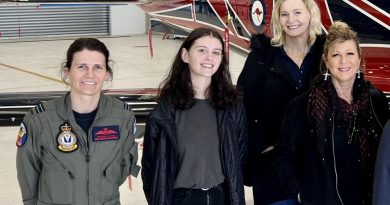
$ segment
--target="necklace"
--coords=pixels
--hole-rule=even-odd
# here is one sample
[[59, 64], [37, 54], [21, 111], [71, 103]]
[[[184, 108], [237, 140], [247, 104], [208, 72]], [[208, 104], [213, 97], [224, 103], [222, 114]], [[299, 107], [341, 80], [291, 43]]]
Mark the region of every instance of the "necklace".
[[354, 133], [356, 129], [356, 121], [357, 113], [355, 112], [354, 111], [350, 117], [348, 131], [347, 129], [348, 137], [348, 144], [351, 144], [353, 140]]

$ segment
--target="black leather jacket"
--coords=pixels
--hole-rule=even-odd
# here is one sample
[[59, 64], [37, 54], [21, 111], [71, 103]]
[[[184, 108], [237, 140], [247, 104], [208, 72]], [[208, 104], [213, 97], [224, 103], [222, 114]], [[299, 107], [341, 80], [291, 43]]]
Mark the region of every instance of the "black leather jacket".
[[[178, 155], [175, 116], [176, 109], [165, 101], [161, 101], [151, 114], [146, 124], [144, 140], [144, 145], [142, 161], [142, 169], [141, 173], [143, 182], [143, 188], [149, 205], [170, 205], [172, 200], [173, 187], [180, 165], [178, 162]], [[220, 142], [220, 153], [223, 172], [225, 176], [225, 182], [228, 192], [229, 200], [231, 205], [245, 205], [242, 168], [243, 169], [247, 154], [247, 134], [245, 110], [243, 104], [240, 103], [235, 106], [222, 110], [217, 110], [218, 129]]]

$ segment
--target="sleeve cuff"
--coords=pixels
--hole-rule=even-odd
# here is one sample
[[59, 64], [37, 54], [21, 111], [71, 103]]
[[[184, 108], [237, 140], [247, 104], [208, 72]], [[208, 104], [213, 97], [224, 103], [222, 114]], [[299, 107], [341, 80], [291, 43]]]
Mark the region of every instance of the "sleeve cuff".
[[133, 164], [131, 169], [130, 173], [133, 177], [137, 177], [141, 168], [139, 165]]

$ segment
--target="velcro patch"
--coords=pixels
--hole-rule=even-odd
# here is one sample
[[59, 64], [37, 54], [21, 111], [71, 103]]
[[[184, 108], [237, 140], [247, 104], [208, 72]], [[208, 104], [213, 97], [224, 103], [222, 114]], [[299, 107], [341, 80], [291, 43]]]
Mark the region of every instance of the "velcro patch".
[[92, 136], [93, 141], [104, 141], [115, 140], [119, 140], [120, 136], [119, 127], [118, 125], [113, 125], [109, 126], [99, 126], [93, 127], [92, 133], [93, 131], [93, 138]]
[[27, 139], [27, 133], [26, 128], [23, 122], [22, 122], [20, 126], [20, 127], [17, 138], [16, 145], [17, 147], [21, 147], [26, 143]]
[[75, 134], [72, 130], [73, 128], [71, 127], [69, 122], [65, 122], [61, 125], [60, 126], [60, 132], [58, 133], [57, 140], [58, 145], [57, 146], [58, 150], [62, 152], [69, 153], [74, 151], [78, 149], [79, 146], [77, 140], [78, 142], [78, 140]]

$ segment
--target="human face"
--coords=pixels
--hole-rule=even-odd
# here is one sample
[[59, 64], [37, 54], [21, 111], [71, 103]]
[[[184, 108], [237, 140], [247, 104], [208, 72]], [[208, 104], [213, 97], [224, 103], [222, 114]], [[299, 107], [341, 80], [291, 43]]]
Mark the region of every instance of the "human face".
[[304, 0], [286, 0], [281, 4], [280, 11], [280, 22], [283, 29], [286, 34], [286, 38], [293, 37], [303, 37], [307, 38], [309, 34], [309, 27], [311, 16], [303, 1]]
[[337, 42], [332, 46], [330, 47], [327, 55], [324, 60], [327, 67], [328, 68], [332, 78], [332, 82], [338, 84], [343, 84], [347, 83], [349, 84], [353, 84], [356, 74], [356, 73], [360, 66], [361, 58], [358, 52], [355, 42], [352, 40], [347, 40], [343, 42]]
[[66, 72], [66, 76], [70, 81], [71, 93], [77, 96], [100, 96], [100, 92], [101, 92], [104, 81], [108, 79], [110, 75], [106, 69], [105, 56], [101, 53], [96, 51], [92, 51], [85, 49], [84, 50], [74, 53], [73, 60], [71, 64], [71, 68], [68, 68]]
[[211, 77], [218, 69], [221, 63], [223, 54], [221, 42], [216, 38], [212, 36], [204, 36], [194, 41], [193, 45], [191, 46], [189, 50], [183, 48], [181, 57], [183, 61], [189, 65], [190, 73], [192, 80], [203, 78], [204, 79], [208, 79], [211, 83]]

